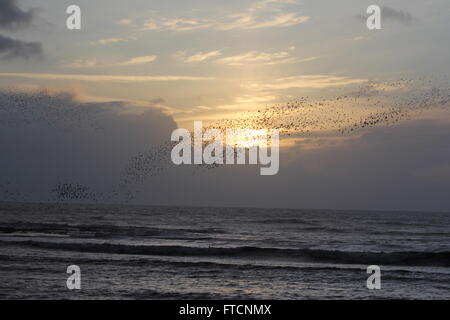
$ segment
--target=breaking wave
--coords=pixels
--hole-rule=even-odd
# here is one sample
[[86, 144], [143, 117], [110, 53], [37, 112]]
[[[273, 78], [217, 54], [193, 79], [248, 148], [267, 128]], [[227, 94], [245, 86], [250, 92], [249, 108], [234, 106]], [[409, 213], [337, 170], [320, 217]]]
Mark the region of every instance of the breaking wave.
[[61, 243], [28, 240], [30, 241], [0, 241], [4, 245], [11, 245], [26, 246], [45, 249], [98, 253], [139, 255], [167, 256], [210, 257], [220, 257], [237, 258], [242, 257], [253, 258], [294, 259], [307, 262], [328, 262], [346, 264], [355, 264], [368, 265], [372, 264], [381, 265], [420, 266], [431, 266], [450, 267], [450, 252], [446, 251], [440, 252], [423, 252], [413, 251], [391, 252], [356, 252], [332, 250], [325, 250], [305, 248], [301, 249], [289, 249], [254, 247], [248, 246], [228, 248], [222, 247], [212, 247], [206, 248], [182, 246], [158, 246], [136, 245], [101, 243], [69, 243], [65, 242]]

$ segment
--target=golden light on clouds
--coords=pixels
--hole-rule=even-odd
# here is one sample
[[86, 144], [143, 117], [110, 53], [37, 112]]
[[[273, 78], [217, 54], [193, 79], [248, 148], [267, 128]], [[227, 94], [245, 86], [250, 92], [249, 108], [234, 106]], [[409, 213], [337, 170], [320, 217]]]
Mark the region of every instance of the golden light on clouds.
[[143, 82], [166, 81], [204, 81], [213, 80], [216, 78], [210, 77], [179, 76], [142, 76], [120, 75], [104, 75], [70, 74], [59, 74], [37, 73], [0, 73], [0, 77], [15, 77], [35, 79], [48, 80], [72, 80], [76, 81], [99, 82]]
[[263, 147], [267, 147], [270, 142], [268, 138], [268, 131], [264, 129], [235, 129], [228, 132], [225, 144], [233, 147], [242, 148]]

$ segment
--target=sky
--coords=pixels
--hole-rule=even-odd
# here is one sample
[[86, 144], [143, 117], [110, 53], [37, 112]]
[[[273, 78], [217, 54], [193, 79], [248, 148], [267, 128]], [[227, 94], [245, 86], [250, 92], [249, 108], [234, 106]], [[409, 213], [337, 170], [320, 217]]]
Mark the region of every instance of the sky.
[[[430, 79], [427, 85], [449, 87], [445, 80], [449, 75], [450, 30], [448, 20], [450, 2], [443, 0], [404, 0], [376, 1], [382, 9], [382, 30], [367, 30], [365, 9], [375, 1], [349, 0], [340, 1], [304, 0], [192, 0], [188, 1], [108, 0], [86, 1], [0, 0], [0, 99], [2, 103], [1, 144], [5, 154], [0, 159], [0, 168], [4, 182], [4, 198], [19, 193], [34, 201], [47, 199], [49, 189], [59, 181], [76, 181], [97, 190], [109, 190], [134, 156], [164, 142], [176, 127], [191, 127], [194, 120], [210, 121], [238, 116], [244, 112], [268, 105], [284, 104], [300, 97], [317, 100], [355, 92], [372, 82], [393, 92], [383, 103], [389, 106], [399, 96], [411, 96], [419, 89], [427, 90], [423, 82], [406, 90], [399, 90], [390, 83], [405, 79]], [[279, 175], [262, 178], [253, 167], [230, 167], [199, 173], [187, 168], [172, 168], [133, 187], [134, 202], [170, 205], [281, 207], [347, 209], [450, 210], [450, 201], [446, 192], [450, 185], [450, 114], [444, 110], [422, 113], [395, 125], [379, 126], [346, 136], [318, 129], [313, 137], [300, 137], [282, 150]], [[82, 14], [82, 30], [68, 30], [66, 8], [73, 4], [80, 6]], [[347, 110], [359, 108], [362, 113], [371, 111], [364, 105], [348, 100]], [[26, 117], [16, 112], [20, 106]], [[21, 92], [19, 104], [16, 92]]]

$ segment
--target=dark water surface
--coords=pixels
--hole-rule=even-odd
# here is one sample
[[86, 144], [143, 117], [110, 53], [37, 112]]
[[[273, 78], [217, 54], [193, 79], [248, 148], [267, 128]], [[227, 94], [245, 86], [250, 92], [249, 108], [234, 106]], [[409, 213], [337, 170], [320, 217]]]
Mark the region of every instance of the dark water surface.
[[[450, 213], [419, 213], [312, 210], [161, 207], [27, 204], [0, 203], [0, 299], [354, 299], [450, 299]], [[380, 265], [382, 272], [382, 289], [373, 291], [366, 288], [366, 268], [370, 265]], [[66, 286], [68, 265], [79, 265], [82, 275], [82, 290], [70, 292]]]

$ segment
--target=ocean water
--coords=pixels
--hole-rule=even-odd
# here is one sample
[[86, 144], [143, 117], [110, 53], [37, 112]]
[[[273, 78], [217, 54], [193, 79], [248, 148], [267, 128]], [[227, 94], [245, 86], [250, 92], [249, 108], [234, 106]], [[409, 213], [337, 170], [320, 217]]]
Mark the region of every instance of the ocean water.
[[[421, 212], [412, 213], [317, 210], [211, 208], [40, 204], [0, 203], [0, 299], [450, 299], [450, 214]], [[378, 265], [381, 269], [381, 290], [368, 290], [366, 285], [368, 265]], [[81, 290], [67, 290], [67, 267], [71, 265], [78, 265], [81, 270]]]

